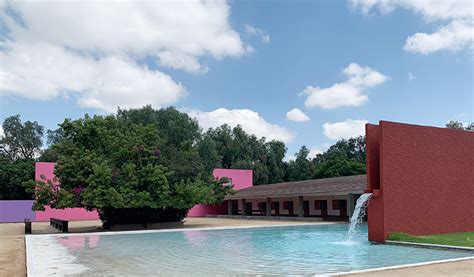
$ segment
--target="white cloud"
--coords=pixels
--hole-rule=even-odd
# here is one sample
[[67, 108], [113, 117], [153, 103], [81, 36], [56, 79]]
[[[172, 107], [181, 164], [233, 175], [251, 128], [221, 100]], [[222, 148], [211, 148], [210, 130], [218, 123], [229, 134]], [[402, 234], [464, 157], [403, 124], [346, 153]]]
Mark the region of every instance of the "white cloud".
[[287, 112], [286, 115], [286, 119], [290, 121], [301, 122], [305, 122], [310, 121], [310, 120], [309, 116], [304, 113], [299, 109], [297, 108], [293, 108], [293, 109]]
[[319, 146], [315, 146], [310, 148], [309, 158], [315, 158], [317, 155], [318, 154], [324, 153], [330, 146], [330, 144], [329, 143], [325, 143]]
[[286, 143], [292, 142], [294, 138], [294, 134], [287, 129], [278, 125], [267, 122], [263, 117], [256, 112], [248, 109], [230, 109], [220, 108], [213, 111], [205, 112], [193, 110], [188, 112], [190, 116], [197, 119], [201, 127], [205, 130], [227, 124], [232, 127], [239, 125], [248, 133], [253, 134], [258, 137], [265, 137], [269, 140], [280, 140]]
[[40, 41], [93, 53], [132, 54], [139, 57], [156, 56], [164, 64], [175, 68], [196, 71], [197, 58], [206, 55], [210, 55], [217, 58], [240, 56], [246, 53], [246, 46], [241, 40], [239, 35], [231, 26], [229, 22], [230, 6], [224, 1], [205, 1], [192, 0], [184, 2], [176, 1], [119, 1], [51, 2], [31, 3], [21, 2], [8, 4], [13, 10], [19, 14], [27, 27], [17, 24], [4, 11], [3, 16], [15, 39], [27, 42], [36, 42]]
[[329, 138], [334, 140], [343, 139], [347, 139], [352, 137], [356, 137], [360, 135], [365, 135], [365, 124], [369, 122], [366, 120], [359, 120], [347, 119], [346, 121], [331, 123], [328, 122], [323, 124], [323, 131], [325, 136]]
[[262, 42], [267, 43], [271, 42], [270, 41], [270, 36], [263, 30], [247, 24], [245, 26], [245, 32], [250, 35], [255, 36], [260, 38]]
[[405, 51], [423, 54], [427, 55], [442, 50], [446, 50], [457, 51], [470, 46], [472, 47], [474, 40], [474, 21], [470, 20], [457, 20], [459, 21], [454, 21], [447, 25], [441, 27], [435, 32], [430, 34], [422, 33], [417, 33], [407, 38], [406, 42], [404, 46]]
[[451, 1], [429, 0], [394, 0], [390, 1], [382, 0], [349, 0], [350, 5], [354, 10], [358, 10], [365, 14], [370, 14], [373, 10], [377, 10], [384, 14], [389, 13], [399, 7], [410, 10], [418, 14], [421, 14], [427, 22], [441, 21], [440, 22], [450, 21], [450, 23], [441, 27], [431, 34], [425, 33], [417, 33], [408, 37], [404, 46], [404, 49], [409, 52], [424, 54], [430, 54], [442, 50], [448, 50], [455, 51], [466, 48], [471, 48], [474, 41], [474, 32], [473, 5], [471, 1]]
[[409, 72], [408, 75], [408, 80], [411, 81], [416, 79], [416, 76], [411, 72]]
[[139, 107], [145, 104], [150, 104], [156, 107], [172, 104], [185, 96], [185, 90], [183, 86], [173, 81], [171, 77], [159, 71], [153, 71], [143, 66], [138, 65], [132, 60], [125, 57], [109, 56], [99, 59], [77, 55], [60, 47], [42, 43], [28, 44], [13, 43], [6, 52], [0, 52], [0, 63], [2, 67], [0, 71], [0, 94], [13, 94], [36, 100], [48, 100], [65, 93], [76, 95], [81, 106], [91, 108], [95, 108], [109, 112], [115, 111], [118, 106], [125, 108]]
[[219, 60], [226, 57], [239, 57], [251, 51], [251, 47], [242, 41], [239, 34], [232, 28], [229, 21], [230, 7], [225, 1], [192, 1], [183, 2], [163, 1], [159, 3], [146, 1], [60, 2], [3, 2], [0, 6], [0, 20], [7, 29], [8, 35], [0, 44], [0, 94], [17, 95], [34, 99], [49, 99], [70, 93], [77, 94], [80, 105], [109, 111], [120, 105], [122, 107], [136, 107], [146, 104], [151, 104], [156, 107], [175, 103], [185, 95], [185, 88], [168, 75], [141, 65], [136, 61], [153, 58], [159, 64], [163, 66], [195, 73], [205, 73], [209, 69], [199, 61], [204, 57], [211, 57]]
[[359, 106], [368, 101], [368, 97], [366, 93], [366, 89], [377, 86], [390, 79], [389, 77], [369, 67], [362, 67], [356, 63], [350, 63], [342, 72], [348, 79], [342, 83], [337, 83], [330, 87], [324, 88], [309, 86], [301, 93], [308, 95], [304, 105], [307, 107], [313, 107], [318, 106], [324, 109], [331, 109], [344, 106]]
[[4, 131], [2, 126], [0, 126], [0, 139], [2, 139], [4, 135]]

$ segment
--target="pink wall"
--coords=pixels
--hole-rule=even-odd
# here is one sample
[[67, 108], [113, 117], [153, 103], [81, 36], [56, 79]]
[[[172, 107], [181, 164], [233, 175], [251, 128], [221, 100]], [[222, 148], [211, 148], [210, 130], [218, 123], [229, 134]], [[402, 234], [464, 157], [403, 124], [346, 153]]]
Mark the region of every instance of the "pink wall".
[[[35, 213], [36, 221], [48, 221], [52, 217], [71, 220], [98, 220], [99, 218], [96, 211], [91, 212], [81, 208], [53, 209], [46, 207], [46, 211], [36, 211]], [[232, 180], [232, 184], [236, 190], [252, 186], [253, 174], [252, 170], [230, 169], [214, 169], [213, 176], [217, 178], [227, 177]], [[196, 217], [210, 215], [223, 214], [227, 214], [227, 201], [219, 205], [197, 205], [189, 211], [188, 216], [192, 217]], [[47, 179], [51, 180], [55, 178], [54, 171], [55, 163], [43, 162], [37, 162], [35, 167], [35, 180], [42, 180], [40, 175], [44, 175]]]
[[[88, 211], [84, 209], [80, 208], [54, 209], [47, 207], [45, 211], [36, 211], [35, 213], [36, 221], [49, 221], [52, 217], [69, 220], [98, 220], [99, 218], [97, 211]], [[41, 181], [41, 174], [49, 180], [53, 180], [55, 176], [54, 171], [55, 163], [45, 162], [37, 162], [35, 166], [35, 178], [37, 181]]]
[[[224, 169], [218, 168], [213, 170], [213, 176], [217, 178], [227, 177], [227, 178], [231, 179], [234, 189], [237, 190], [249, 187], [253, 185], [253, 170], [231, 169]], [[197, 205], [192, 208], [188, 213], [188, 217], [201, 217], [209, 215], [227, 214], [227, 201], [226, 201], [220, 205], [215, 206], [211, 205]]]
[[235, 190], [239, 190], [244, 188], [251, 187], [253, 184], [253, 171], [251, 170], [237, 169], [229, 169], [217, 168], [213, 170], [213, 176], [217, 178], [227, 177], [228, 178], [232, 180], [233, 187]]
[[227, 201], [223, 201], [225, 202], [219, 205], [197, 205], [190, 209], [188, 213], [188, 217], [203, 217], [207, 215], [212, 215], [227, 214]]
[[[474, 231], [474, 207], [473, 203], [474, 189], [474, 132], [413, 125], [381, 121], [377, 129], [371, 125], [367, 126], [367, 163], [369, 167], [378, 160], [371, 144], [379, 142], [378, 164], [379, 168], [379, 181], [376, 174], [370, 174], [371, 168], [368, 169], [368, 189], [373, 191], [374, 195], [369, 204], [368, 218], [369, 232], [369, 239], [375, 241], [384, 241], [391, 232], [402, 232], [417, 235]], [[381, 189], [377, 190], [377, 181]]]
[[73, 220], [77, 221], [84, 220], [98, 220], [99, 218], [97, 211], [88, 211], [84, 209], [80, 208], [53, 209], [47, 206], [45, 211], [36, 211], [36, 221], [48, 221], [52, 218], [56, 218], [68, 220]]
[[36, 181], [40, 181], [42, 180], [41, 176], [43, 175], [47, 180], [52, 180], [55, 178], [54, 171], [54, 170], [56, 163], [52, 162], [36, 162], [35, 167], [35, 179]]

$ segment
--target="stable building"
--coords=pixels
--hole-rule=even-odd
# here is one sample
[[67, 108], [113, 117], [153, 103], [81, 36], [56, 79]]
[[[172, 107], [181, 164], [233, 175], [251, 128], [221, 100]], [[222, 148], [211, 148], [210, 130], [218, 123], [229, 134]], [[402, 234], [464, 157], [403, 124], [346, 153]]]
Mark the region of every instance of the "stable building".
[[349, 176], [299, 181], [253, 186], [237, 190], [233, 195], [228, 195], [225, 199], [227, 203], [227, 215], [232, 216], [255, 216], [278, 217], [318, 217], [329, 220], [347, 220], [353, 213], [357, 199], [363, 193], [367, 183], [367, 179], [366, 175], [358, 175], [354, 176]]

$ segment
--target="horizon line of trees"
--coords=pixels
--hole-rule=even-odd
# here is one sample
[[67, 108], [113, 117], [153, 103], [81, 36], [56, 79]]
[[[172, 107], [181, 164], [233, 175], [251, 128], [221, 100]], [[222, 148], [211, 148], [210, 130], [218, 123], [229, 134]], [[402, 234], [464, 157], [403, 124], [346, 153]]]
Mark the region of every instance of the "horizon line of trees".
[[[366, 173], [365, 136], [339, 140], [324, 152], [310, 158], [310, 150], [303, 144], [293, 159], [284, 161], [287, 149], [283, 142], [276, 140], [267, 141], [252, 134], [248, 134], [239, 126], [232, 128], [227, 124], [203, 131], [196, 120], [172, 107], [156, 110], [148, 106], [142, 108], [126, 110], [118, 109], [116, 117], [128, 122], [144, 126], [151, 125], [155, 126], [160, 138], [165, 138], [162, 145], [169, 145], [161, 149], [161, 154], [167, 158], [163, 165], [174, 172], [174, 181], [184, 180], [193, 172], [200, 172], [204, 174], [210, 174], [214, 168], [252, 169], [254, 173], [254, 186], [282, 182], [364, 174]], [[74, 121], [67, 119], [55, 130], [46, 130], [36, 121], [22, 122], [19, 114], [5, 118], [2, 126], [5, 134], [0, 139], [0, 199], [31, 199], [34, 191], [30, 184], [34, 177], [34, 161], [57, 162], [61, 155], [57, 147], [65, 138], [65, 126]], [[445, 127], [450, 128], [474, 131], [474, 123], [465, 125], [457, 121], [449, 121]], [[42, 149], [44, 135], [46, 135], [46, 149]], [[85, 114], [85, 118], [94, 118], [99, 116], [91, 117]], [[101, 134], [87, 134], [91, 136]]]

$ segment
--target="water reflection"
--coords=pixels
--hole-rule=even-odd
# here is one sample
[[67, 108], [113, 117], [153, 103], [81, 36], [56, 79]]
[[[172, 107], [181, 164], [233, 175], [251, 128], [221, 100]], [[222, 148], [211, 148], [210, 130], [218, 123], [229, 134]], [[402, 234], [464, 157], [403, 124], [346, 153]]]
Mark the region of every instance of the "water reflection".
[[60, 237], [58, 238], [59, 242], [69, 250], [73, 252], [76, 252], [80, 250], [87, 249], [92, 249], [97, 247], [99, 243], [100, 237], [99, 235], [87, 235], [85, 236], [74, 236]]

